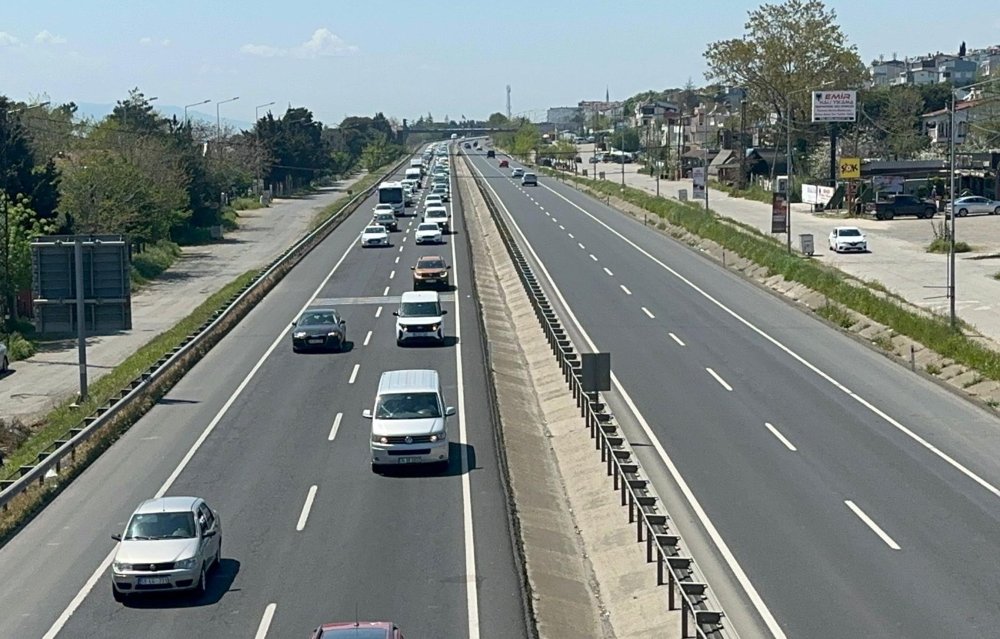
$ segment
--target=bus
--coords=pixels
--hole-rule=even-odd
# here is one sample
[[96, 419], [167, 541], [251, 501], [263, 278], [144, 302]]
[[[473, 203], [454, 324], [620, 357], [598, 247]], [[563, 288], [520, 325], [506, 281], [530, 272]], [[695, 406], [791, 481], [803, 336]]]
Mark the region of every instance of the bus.
[[378, 204], [390, 204], [395, 215], [400, 216], [405, 215], [405, 196], [402, 183], [398, 181], [392, 182], [384, 182], [379, 185], [378, 190]]

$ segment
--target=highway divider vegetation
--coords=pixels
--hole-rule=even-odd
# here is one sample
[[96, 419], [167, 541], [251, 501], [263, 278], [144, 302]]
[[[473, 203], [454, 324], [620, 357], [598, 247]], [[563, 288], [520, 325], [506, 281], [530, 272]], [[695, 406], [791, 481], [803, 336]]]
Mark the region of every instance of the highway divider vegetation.
[[[181, 254], [177, 246], [212, 242], [212, 227], [238, 228], [238, 210], [260, 208], [259, 194], [269, 188], [276, 196], [293, 194], [318, 181], [351, 173], [361, 167], [372, 170], [399, 157], [405, 150], [398, 126], [380, 113], [372, 117], [347, 117], [335, 128], [314, 119], [310, 109], [290, 106], [281, 116], [267, 112], [248, 130], [239, 131], [194, 117], [184, 121], [158, 113], [150, 100], [137, 87], [115, 105], [111, 113], [100, 119], [81, 118], [73, 102], [58, 105], [17, 103], [0, 95], [0, 164], [4, 165], [0, 188], [0, 241], [0, 317], [8, 318], [0, 328], [0, 338], [12, 344], [34, 336], [29, 325], [17, 321], [23, 309], [15, 300], [28, 294], [31, 284], [30, 241], [35, 236], [49, 234], [126, 234], [131, 242], [134, 260], [133, 281], [137, 286], [159, 275]], [[11, 360], [27, 354], [27, 350], [11, 348]]]
[[[768, 269], [770, 274], [779, 274], [787, 280], [797, 282], [825, 296], [831, 301], [853, 310], [914, 340], [942, 356], [975, 370], [991, 380], [1000, 380], [1000, 353], [984, 346], [961, 332], [953, 330], [943, 318], [923, 314], [904, 307], [880, 291], [851, 282], [835, 269], [795, 254], [789, 254], [783, 244], [753, 229], [737, 226], [711, 212], [707, 213], [701, 208], [655, 196], [631, 187], [622, 188], [617, 182], [597, 181], [566, 174], [557, 174], [561, 178], [575, 184], [580, 188], [608, 198], [618, 198], [656, 215], [663, 220], [692, 234], [716, 243], [725, 249]], [[830, 309], [824, 316], [843, 326], [846, 316]], [[557, 175], [554, 171], [544, 170], [551, 175]]]

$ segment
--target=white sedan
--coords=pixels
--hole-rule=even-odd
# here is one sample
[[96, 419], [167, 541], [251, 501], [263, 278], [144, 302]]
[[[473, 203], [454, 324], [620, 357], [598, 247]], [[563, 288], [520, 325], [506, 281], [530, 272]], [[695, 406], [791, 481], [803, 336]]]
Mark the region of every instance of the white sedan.
[[424, 204], [426, 208], [433, 206], [443, 206], [443, 199], [440, 194], [431, 194], [426, 197]]
[[867, 252], [868, 248], [867, 239], [861, 230], [856, 227], [836, 227], [830, 232], [828, 244], [830, 249], [835, 252], [852, 251]]
[[362, 233], [361, 238], [361, 243], [362, 247], [390, 246], [390, 240], [388, 231], [384, 226], [378, 225], [372, 225], [366, 227]]
[[985, 197], [979, 196], [964, 196], [956, 199], [953, 208], [957, 213], [958, 217], [964, 217], [970, 214], [986, 214], [991, 215], [1000, 214], [1000, 201], [995, 201]]
[[423, 222], [418, 225], [415, 232], [415, 242], [418, 244], [438, 244], [442, 243], [443, 239], [441, 228], [436, 222]]

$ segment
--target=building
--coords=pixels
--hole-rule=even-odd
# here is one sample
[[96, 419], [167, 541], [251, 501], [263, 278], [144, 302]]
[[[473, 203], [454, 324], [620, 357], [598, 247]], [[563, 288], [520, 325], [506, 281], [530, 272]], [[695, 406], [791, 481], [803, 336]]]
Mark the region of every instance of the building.
[[671, 120], [675, 120], [679, 118], [679, 108], [677, 104], [671, 102], [659, 101], [647, 101], [649, 102], [635, 104], [634, 113], [634, 126], [641, 128], [652, 126], [658, 126]]
[[583, 113], [580, 107], [552, 107], [547, 110], [546, 122], [563, 126], [567, 126], [579, 124], [578, 118]]
[[886, 61], [884, 60], [873, 61], [869, 67], [870, 81], [870, 85], [876, 87], [888, 86], [907, 69], [907, 62], [895, 59]]
[[623, 102], [606, 100], [602, 101], [589, 101], [585, 100], [578, 103], [578, 107], [583, 113], [585, 117], [592, 118], [595, 114], [598, 115], [611, 118], [620, 118], [623, 114]]
[[[949, 109], [946, 108], [922, 115], [923, 125], [923, 130], [930, 138], [932, 145], [948, 145], [951, 128], [951, 115]], [[957, 102], [955, 108], [955, 143], [960, 145], [964, 143], [972, 108], [977, 103], [970, 101]]]
[[948, 60], [939, 65], [938, 70], [938, 82], [950, 82], [956, 87], [966, 86], [975, 82], [977, 73], [979, 69], [979, 65], [975, 60], [965, 59]]

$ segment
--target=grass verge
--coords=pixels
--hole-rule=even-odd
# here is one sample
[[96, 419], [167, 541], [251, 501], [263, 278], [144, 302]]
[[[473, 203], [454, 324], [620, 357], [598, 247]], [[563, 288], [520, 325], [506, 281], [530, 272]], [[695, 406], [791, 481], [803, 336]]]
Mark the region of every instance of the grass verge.
[[311, 222], [309, 229], [310, 231], [314, 230], [341, 211], [354, 194], [361, 192], [379, 182], [382, 178], [382, 172], [393, 163], [380, 168], [366, 175], [350, 186], [349, 189], [350, 193], [346, 193], [339, 198], [316, 213]]
[[248, 271], [219, 290], [173, 327], [150, 341], [110, 372], [89, 385], [90, 399], [80, 407], [71, 407], [72, 400], [68, 400], [48, 413], [42, 421], [42, 427], [8, 456], [0, 470], [0, 477], [11, 478], [20, 466], [34, 463], [38, 454], [67, 433], [72, 428], [79, 426], [85, 417], [104, 404], [136, 377], [155, 363], [164, 355], [180, 344], [183, 339], [203, 324], [237, 292], [249, 283], [256, 275], [258, 271]]
[[751, 185], [745, 189], [740, 188], [713, 181], [708, 186], [724, 192], [733, 197], [741, 198], [771, 204], [773, 199], [773, 193], [755, 184]]
[[162, 240], [147, 246], [143, 252], [133, 255], [131, 262], [131, 278], [133, 289], [147, 283], [169, 268], [182, 252], [178, 244], [166, 240]]
[[[950, 243], [947, 237], [937, 237], [929, 244], [926, 250], [930, 253], [949, 253], [950, 249]], [[955, 244], [955, 253], [962, 253], [969, 252], [973, 249], [969, 244], [963, 241], [957, 241]]]
[[740, 229], [697, 207], [657, 197], [631, 187], [622, 188], [617, 183], [588, 180], [563, 174], [562, 178], [600, 195], [618, 198], [655, 214], [671, 224], [715, 243], [791, 281], [798, 282], [836, 302], [917, 341], [937, 353], [978, 371], [989, 379], [1000, 380], [1000, 353], [988, 348], [951, 328], [943, 318], [927, 316], [901, 306], [870, 289], [850, 282], [838, 270], [787, 252], [782, 244], [759, 232]]

